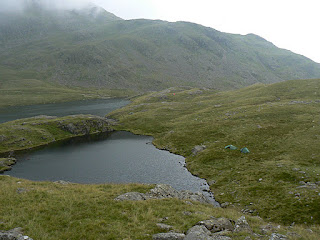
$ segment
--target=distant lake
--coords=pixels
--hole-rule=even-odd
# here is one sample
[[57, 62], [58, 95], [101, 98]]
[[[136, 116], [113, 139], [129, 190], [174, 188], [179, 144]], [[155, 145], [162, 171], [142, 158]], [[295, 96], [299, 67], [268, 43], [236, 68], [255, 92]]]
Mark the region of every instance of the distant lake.
[[131, 101], [124, 99], [101, 99], [97, 100], [75, 101], [65, 103], [43, 104], [38, 105], [22, 106], [4, 108], [0, 108], [0, 123], [14, 120], [22, 118], [27, 118], [36, 116], [41, 115], [58, 116], [58, 117], [77, 114], [91, 114], [100, 116], [104, 116], [108, 113], [114, 110], [122, 107], [128, 104]]
[[[192, 175], [185, 167], [185, 159], [181, 156], [173, 154], [167, 151], [159, 150], [152, 145], [153, 137], [135, 135], [131, 133], [121, 131], [89, 136], [79, 137], [51, 144], [40, 149], [35, 150], [15, 156], [18, 160], [16, 165], [14, 165], [12, 170], [4, 173], [15, 177], [38, 181], [52, 181], [61, 180], [79, 183], [147, 183], [153, 184], [160, 183], [168, 184], [179, 190], [189, 190], [194, 192], [206, 190], [210, 189], [205, 180]], [[90, 114], [104, 116], [108, 113], [129, 103], [129, 101], [121, 99], [110, 99], [106, 100], [101, 100], [81, 101], [66, 103], [51, 104], [9, 108], [4, 111], [0, 112], [0, 118], [2, 122], [22, 118], [30, 117], [40, 115], [50, 115], [61, 116], [73, 114]], [[204, 192], [208, 197], [212, 193]]]

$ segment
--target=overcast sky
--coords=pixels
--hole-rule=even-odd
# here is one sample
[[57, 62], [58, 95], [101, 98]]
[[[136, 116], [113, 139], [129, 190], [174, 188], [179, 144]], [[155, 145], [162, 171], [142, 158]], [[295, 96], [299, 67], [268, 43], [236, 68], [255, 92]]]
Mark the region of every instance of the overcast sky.
[[170, 21], [180, 21], [180, 20], [193, 22], [216, 29], [223, 32], [243, 34], [254, 33], [272, 42], [277, 46], [304, 55], [313, 60], [320, 63], [320, 0], [91, 0], [95, 3], [103, 7], [108, 11], [113, 13], [122, 18], [127, 19], [145, 18], [150, 19], [158, 19]]

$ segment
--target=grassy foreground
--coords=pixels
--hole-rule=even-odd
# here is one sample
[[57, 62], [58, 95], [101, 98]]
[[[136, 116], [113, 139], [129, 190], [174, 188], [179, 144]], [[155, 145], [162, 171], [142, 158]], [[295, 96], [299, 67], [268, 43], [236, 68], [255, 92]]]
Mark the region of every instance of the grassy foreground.
[[[61, 184], [49, 182], [33, 182], [0, 175], [0, 229], [11, 229], [19, 226], [23, 227], [24, 234], [38, 240], [47, 240], [66, 239], [70, 240], [89, 239], [95, 240], [100, 239], [151, 239], [152, 234], [158, 233], [163, 231], [156, 226], [163, 218], [168, 217], [163, 223], [172, 225], [176, 231], [184, 232], [200, 220], [208, 219], [212, 216], [219, 217], [225, 217], [235, 220], [239, 218], [242, 214], [233, 209], [214, 208], [210, 205], [199, 204], [195, 202], [191, 205], [181, 200], [174, 199], [137, 201], [115, 201], [114, 198], [123, 193], [133, 191], [146, 192], [154, 186], [137, 184], [117, 185], [107, 184], [99, 185]], [[312, 233], [300, 226], [289, 228], [281, 226], [277, 231], [283, 234], [294, 232], [307, 239], [316, 240], [320, 231], [319, 227], [311, 227]], [[261, 218], [247, 216], [247, 220], [254, 232], [260, 233], [260, 226], [267, 224]], [[234, 233], [231, 239], [244, 239], [249, 233]], [[255, 235], [250, 239], [258, 239]]]
[[[225, 92], [215, 92], [210, 90], [196, 89], [175, 89], [154, 93], [140, 97], [124, 108], [111, 113], [110, 117], [120, 119], [118, 129], [131, 131], [138, 134], [151, 135], [155, 137], [154, 144], [158, 147], [185, 156], [188, 168], [192, 173], [208, 180], [217, 200], [221, 203], [226, 202], [230, 203], [229, 207], [260, 216], [269, 221], [281, 222], [287, 224], [296, 223], [313, 224], [320, 225], [320, 161], [320, 150], [317, 143], [320, 136], [320, 122], [319, 118], [320, 104], [320, 80], [304, 80], [302, 81], [290, 81], [269, 85], [256, 85], [240, 90]], [[251, 154], [241, 154], [239, 150], [232, 151], [224, 148], [229, 143], [239, 148], [246, 147], [250, 150]], [[192, 149], [197, 145], [205, 145], [206, 149], [196, 155], [192, 155]]]

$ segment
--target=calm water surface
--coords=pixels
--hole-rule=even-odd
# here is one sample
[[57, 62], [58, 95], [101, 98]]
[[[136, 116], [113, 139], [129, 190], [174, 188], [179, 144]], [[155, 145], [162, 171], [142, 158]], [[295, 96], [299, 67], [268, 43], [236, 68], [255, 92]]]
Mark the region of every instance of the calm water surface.
[[99, 99], [101, 100], [96, 100], [78, 101], [63, 103], [48, 104], [36, 105], [24, 106], [10, 107], [2, 109], [0, 107], [0, 123], [1, 123], [18, 119], [32, 117], [40, 115], [58, 116], [58, 117], [77, 114], [91, 114], [100, 116], [104, 116], [108, 113], [114, 110], [122, 107], [128, 104], [131, 101], [124, 99]]
[[[151, 143], [153, 137], [135, 135], [128, 132], [115, 132], [112, 133], [81, 137], [57, 143], [23, 154], [15, 156], [18, 161], [11, 171], [4, 173], [16, 177], [39, 181], [47, 180], [50, 181], [63, 180], [78, 183], [162, 183], [169, 184], [179, 190], [190, 190], [195, 192], [210, 189], [205, 180], [199, 178], [194, 176], [184, 167], [185, 161], [183, 157], [169, 153], [169, 152], [156, 149]], [[0, 110], [0, 122], [40, 115], [46, 115], [63, 116], [73, 114], [90, 114], [102, 116], [129, 103], [129, 101], [121, 99], [109, 99], [101, 100], [81, 101], [66, 103], [13, 107], [4, 110]], [[209, 192], [206, 196], [210, 196]]]
[[47, 180], [51, 181], [62, 180], [80, 183], [128, 183], [132, 182], [141, 183], [164, 183], [169, 184], [179, 190], [185, 190], [198, 191], [208, 187], [204, 180], [194, 176], [183, 166], [185, 162], [184, 157], [155, 148], [151, 143], [153, 137], [135, 135], [128, 132], [113, 132], [115, 133], [103, 134], [98, 136], [84, 137], [70, 140], [48, 146], [42, 149], [17, 156], [18, 162], [8, 174], [15, 177], [24, 178], [32, 180]]

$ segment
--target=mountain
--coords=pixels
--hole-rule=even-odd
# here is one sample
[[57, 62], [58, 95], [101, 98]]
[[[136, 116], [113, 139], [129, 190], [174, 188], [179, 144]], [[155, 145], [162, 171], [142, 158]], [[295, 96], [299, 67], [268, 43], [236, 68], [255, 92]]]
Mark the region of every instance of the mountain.
[[187, 22], [171, 22], [140, 19], [126, 21], [114, 15], [95, 5], [90, 5], [76, 9], [66, 9], [45, 7], [40, 0], [27, 0], [20, 11], [14, 12], [7, 12], [0, 15], [0, 70], [5, 73], [16, 72], [22, 80], [32, 78], [68, 86], [94, 87], [116, 89], [132, 89], [141, 91], [158, 90], [173, 86], [180, 86], [207, 87], [221, 89], [228, 89], [237, 88], [257, 83], [271, 83], [291, 79], [320, 78], [320, 65], [305, 57], [277, 47], [264, 39], [254, 34], [242, 35], [224, 33], [207, 27]]

